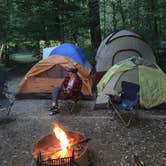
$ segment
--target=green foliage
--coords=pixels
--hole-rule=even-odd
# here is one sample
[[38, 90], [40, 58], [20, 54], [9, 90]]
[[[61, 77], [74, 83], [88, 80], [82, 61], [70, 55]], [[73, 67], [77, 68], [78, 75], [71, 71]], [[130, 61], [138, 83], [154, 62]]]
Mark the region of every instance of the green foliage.
[[80, 43], [84, 42], [84, 40], [89, 38], [88, 13], [87, 2], [82, 0], [77, 1], [67, 0], [62, 1], [58, 0], [50, 0], [46, 1], [42, 0], [41, 1], [37, 0], [1, 0], [0, 7], [0, 15], [3, 17], [0, 17], [0, 24], [3, 25], [0, 30], [0, 39], [8, 40], [10, 41], [17, 42], [37, 40], [38, 41], [42, 39], [47, 41], [51, 40], [55, 40], [66, 41], [66, 40]]
[[[165, 5], [166, 7], [166, 1], [164, 0], [140, 0], [142, 1], [134, 0], [127, 0], [129, 1], [123, 0], [101, 0], [100, 10], [101, 26], [101, 27], [103, 38], [109, 34], [116, 29], [120, 29], [125, 28], [132, 30], [140, 34], [148, 41], [155, 52], [156, 53], [156, 57], [159, 63], [164, 60], [158, 53], [160, 48], [160, 41], [165, 40], [166, 40], [166, 10]], [[162, 64], [161, 68], [164, 68], [164, 65]]]
[[[48, 46], [51, 41], [56, 41], [76, 43], [87, 50], [91, 50], [90, 46], [94, 44], [95, 36], [95, 28], [101, 29], [101, 34], [103, 38], [112, 32], [117, 29], [126, 28], [134, 31], [142, 35], [148, 41], [155, 51], [156, 53], [161, 52], [159, 48], [159, 42], [162, 40], [166, 40], [166, 1], [164, 0], [124, 0], [60, 0], [11, 0], [0, 0], [0, 43], [8, 43], [9, 46], [12, 47], [10, 43], [13, 43], [19, 45], [25, 45], [26, 47], [39, 49], [39, 40], [45, 40]], [[94, 14], [98, 9], [98, 2], [100, 7], [100, 27], [95, 27], [93, 32], [91, 32], [93, 23], [98, 22], [99, 18]], [[157, 59], [161, 62], [165, 57], [156, 54]], [[88, 51], [88, 54], [92, 54], [94, 57], [94, 53]]]

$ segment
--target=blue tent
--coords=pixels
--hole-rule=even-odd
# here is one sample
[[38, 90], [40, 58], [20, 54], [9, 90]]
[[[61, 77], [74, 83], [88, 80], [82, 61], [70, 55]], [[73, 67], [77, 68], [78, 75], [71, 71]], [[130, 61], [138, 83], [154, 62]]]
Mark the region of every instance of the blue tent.
[[61, 44], [60, 46], [54, 48], [49, 55], [50, 56], [56, 55], [60, 55], [68, 57], [74, 60], [84, 67], [88, 60], [86, 56], [83, 52], [83, 51], [80, 47], [73, 44], [67, 43], [63, 43], [65, 44]]

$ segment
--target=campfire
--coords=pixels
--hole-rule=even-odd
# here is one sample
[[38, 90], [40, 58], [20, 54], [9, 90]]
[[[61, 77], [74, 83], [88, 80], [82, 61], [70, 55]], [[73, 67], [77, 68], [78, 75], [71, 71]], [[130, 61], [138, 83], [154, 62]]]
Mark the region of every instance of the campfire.
[[[34, 145], [33, 152], [34, 159], [35, 159], [38, 166], [58, 166], [64, 165], [64, 166], [71, 162], [76, 165], [85, 166], [89, 164], [87, 153], [88, 146], [87, 143], [89, 140], [89, 138], [87, 138], [78, 132], [74, 131], [65, 131], [56, 124], [53, 130], [54, 132], [46, 136], [41, 139]], [[50, 165], [50, 163], [54, 164]]]

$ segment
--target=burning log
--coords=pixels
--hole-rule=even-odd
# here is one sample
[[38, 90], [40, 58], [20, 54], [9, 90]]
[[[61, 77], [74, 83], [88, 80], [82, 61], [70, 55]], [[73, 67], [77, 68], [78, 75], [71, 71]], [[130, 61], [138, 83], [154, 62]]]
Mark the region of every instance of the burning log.
[[74, 154], [74, 159], [79, 161], [83, 160], [80, 158], [85, 158], [86, 163], [88, 163], [87, 154], [87, 144], [90, 139], [91, 138], [87, 138], [80, 134], [80, 133], [72, 131], [64, 131], [56, 125], [56, 128], [54, 128], [54, 134], [51, 134], [44, 137], [35, 144], [33, 150], [33, 155], [35, 160], [39, 159], [38, 158], [39, 152], [41, 155], [42, 160], [55, 160], [59, 159], [68, 158], [72, 157]]
[[73, 146], [84, 143], [86, 143], [92, 139], [89, 138], [85, 138], [76, 143], [71, 146]]
[[[53, 145], [55, 146], [47, 147], [49, 148], [42, 150], [44, 151], [39, 151], [41, 152], [43, 156], [48, 156], [46, 157], [50, 158], [50, 156], [55, 156], [53, 155], [57, 156], [55, 154], [62, 150], [61, 146], [59, 146]], [[81, 144], [86, 143], [92, 139], [89, 138], [85, 138], [71, 145], [71, 149], [75, 149], [75, 151], [79, 151], [79, 148], [76, 147]], [[34, 156], [39, 154], [37, 153], [33, 153]], [[59, 157], [60, 156], [56, 157], [59, 158]]]

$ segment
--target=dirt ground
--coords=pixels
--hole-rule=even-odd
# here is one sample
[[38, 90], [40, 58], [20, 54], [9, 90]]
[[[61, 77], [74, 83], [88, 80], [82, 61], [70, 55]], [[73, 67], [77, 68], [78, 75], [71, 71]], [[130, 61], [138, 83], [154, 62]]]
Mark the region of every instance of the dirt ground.
[[[7, 117], [4, 112], [0, 112], [0, 166], [35, 166], [32, 154], [33, 144], [42, 137], [52, 132], [53, 124], [58, 123], [66, 129], [69, 130], [79, 131], [87, 137], [92, 139], [89, 143], [89, 154], [90, 166], [131, 166], [130, 154], [134, 154], [138, 156], [139, 160], [143, 161], [146, 166], [166, 166], [166, 120], [162, 119], [158, 120], [150, 119], [144, 119], [134, 120], [130, 128], [124, 127], [118, 120], [114, 119], [110, 110], [93, 110], [94, 104], [95, 101], [80, 101], [79, 103], [80, 111], [73, 113], [65, 110], [56, 116], [49, 116], [49, 112], [46, 110], [50, 107], [51, 100], [29, 100], [16, 100], [12, 108], [11, 114]], [[15, 88], [23, 75], [14, 75], [9, 83], [11, 91], [15, 91]], [[63, 108], [64, 102], [61, 103], [61, 108]]]

